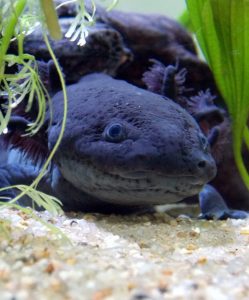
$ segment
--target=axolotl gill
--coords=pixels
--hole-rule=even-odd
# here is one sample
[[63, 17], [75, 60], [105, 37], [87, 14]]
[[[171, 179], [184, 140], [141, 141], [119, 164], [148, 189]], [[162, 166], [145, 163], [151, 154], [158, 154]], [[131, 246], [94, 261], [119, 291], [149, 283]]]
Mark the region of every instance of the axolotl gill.
[[[203, 134], [195, 120], [187, 111], [171, 100], [167, 98], [134, 86], [124, 81], [114, 79], [107, 75], [101, 74], [92, 74], [84, 77], [77, 83], [67, 87], [68, 99], [68, 113], [66, 127], [62, 141], [54, 157], [50, 174], [44, 179], [39, 188], [44, 190], [44, 185], [50, 185], [49, 190], [62, 201], [65, 210], [75, 209], [86, 211], [100, 211], [110, 208], [115, 211], [125, 209], [141, 207], [145, 208], [160, 204], [165, 204], [177, 202], [187, 197], [198, 194], [206, 183], [213, 179], [216, 174], [216, 164], [210, 153], [208, 140]], [[61, 90], [52, 97], [53, 109], [53, 119], [47, 131], [47, 142], [48, 151], [54, 147], [60, 131], [63, 114], [63, 95]], [[8, 164], [2, 167], [10, 184], [23, 182], [25, 176], [31, 180], [31, 170], [28, 164], [18, 167]]]

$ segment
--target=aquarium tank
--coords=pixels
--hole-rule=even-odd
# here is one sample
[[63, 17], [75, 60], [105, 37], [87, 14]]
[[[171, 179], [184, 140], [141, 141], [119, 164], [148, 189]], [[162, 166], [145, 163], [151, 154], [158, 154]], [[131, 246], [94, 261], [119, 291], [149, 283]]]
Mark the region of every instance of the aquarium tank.
[[[249, 188], [249, 176], [247, 167], [244, 162], [242, 153], [244, 148], [249, 149], [249, 132], [247, 124], [249, 109], [249, 2], [245, 0], [176, 0], [172, 1], [162, 0], [153, 1], [147, 0], [121, 0], [117, 1], [97, 1], [110, 10], [116, 8], [128, 11], [135, 11], [165, 14], [176, 19], [194, 35], [199, 48], [212, 71], [219, 89], [224, 99], [232, 121], [233, 150], [236, 163], [245, 185]], [[53, 39], [58, 40], [62, 37], [61, 30], [57, 15], [55, 2], [51, 0], [14, 0], [8, 1], [0, 0], [0, 8], [0, 71], [1, 97], [7, 101], [4, 105], [4, 109], [0, 109], [0, 134], [5, 134], [11, 119], [13, 109], [28, 97], [26, 111], [30, 111], [35, 100], [38, 105], [38, 112], [36, 120], [29, 124], [26, 134], [33, 135], [39, 132], [45, 119], [47, 92], [39, 77], [37, 70], [37, 64], [34, 56], [24, 52], [23, 44], [26, 36], [32, 32], [38, 26], [42, 26], [44, 34], [44, 40], [58, 72], [64, 95], [64, 116], [58, 140], [48, 159], [42, 168], [40, 174], [30, 186], [14, 186], [22, 192], [7, 204], [3, 201], [1, 205], [15, 205], [16, 201], [26, 193], [35, 201], [37, 205], [53, 211], [58, 209], [59, 200], [36, 190], [37, 185], [46, 172], [53, 156], [62, 138], [65, 127], [67, 115], [67, 97], [64, 79], [56, 57], [53, 52], [48, 36]], [[83, 48], [86, 41], [88, 27], [94, 25], [95, 8], [90, 15], [85, 8], [84, 1], [77, 0], [75, 1], [60, 1], [61, 5], [68, 2], [76, 2], [78, 9], [75, 21], [67, 32], [66, 36], [73, 41], [77, 40]], [[18, 45], [18, 51], [16, 55], [8, 54], [8, 48], [14, 39]], [[8, 67], [17, 65], [19, 71], [15, 74], [8, 74]], [[93, 8], [96, 1], [92, 1]]]

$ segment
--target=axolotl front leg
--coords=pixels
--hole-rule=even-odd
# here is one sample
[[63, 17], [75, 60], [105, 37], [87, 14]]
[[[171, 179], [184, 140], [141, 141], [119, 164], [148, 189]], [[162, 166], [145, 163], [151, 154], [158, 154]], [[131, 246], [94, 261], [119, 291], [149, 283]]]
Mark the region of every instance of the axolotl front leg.
[[249, 217], [249, 213], [245, 211], [239, 210], [229, 209], [225, 202], [223, 198], [214, 187], [208, 184], [207, 184], [203, 187], [202, 191], [199, 194], [199, 203], [201, 211], [200, 218], [205, 219], [215, 219], [222, 220], [230, 218], [235, 219], [244, 219]]
[[[13, 163], [7, 163], [0, 166], [0, 189], [3, 188], [0, 192], [0, 201], [7, 201], [12, 199], [16, 197], [19, 192], [18, 189], [6, 188], [13, 185], [30, 185], [35, 180], [40, 171], [31, 164]], [[38, 189], [44, 192], [49, 194], [53, 194], [50, 183], [50, 180], [48, 176], [44, 176], [40, 183]], [[25, 196], [18, 203], [25, 206], [31, 206], [31, 201], [29, 197]]]
[[[221, 195], [216, 188], [209, 184], [206, 184], [198, 195], [200, 208], [201, 211], [200, 218], [205, 219], [216, 219], [221, 220], [230, 218], [237, 219], [243, 219], [249, 217], [249, 213], [245, 211], [239, 210], [229, 209], [225, 201]], [[219, 134], [219, 127], [213, 127], [209, 133], [208, 138], [209, 143], [211, 147], [215, 144], [218, 138]]]

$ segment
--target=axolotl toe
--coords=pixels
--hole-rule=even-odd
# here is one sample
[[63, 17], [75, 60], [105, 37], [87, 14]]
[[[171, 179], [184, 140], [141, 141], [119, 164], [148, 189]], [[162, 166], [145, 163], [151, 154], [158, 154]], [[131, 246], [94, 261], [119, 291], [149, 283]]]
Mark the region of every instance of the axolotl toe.
[[[194, 119], [181, 107], [169, 99], [131, 85], [124, 81], [116, 80], [106, 75], [100, 74], [93, 74], [84, 77], [79, 83], [67, 87], [68, 99], [68, 113], [66, 129], [61, 143], [54, 157], [54, 166], [51, 178], [52, 188], [67, 207], [79, 207], [83, 209], [87, 206], [108, 203], [118, 207], [123, 206], [146, 206], [171, 203], [179, 201], [185, 198], [199, 193], [203, 186], [215, 176], [216, 172], [215, 162], [211, 155], [208, 142]], [[62, 104], [63, 98], [62, 91], [53, 96], [53, 122], [48, 131], [48, 145], [50, 149], [54, 146], [59, 134], [63, 113]]]
[[[54, 157], [49, 174], [43, 179], [38, 188], [54, 195], [62, 201], [65, 210], [102, 211], [108, 210], [115, 211], [128, 211], [132, 208], [146, 208], [153, 205], [177, 202], [187, 197], [198, 194], [206, 183], [210, 181], [216, 174], [216, 164], [210, 153], [208, 141], [191, 115], [176, 103], [167, 98], [136, 87], [124, 81], [114, 79], [104, 74], [93, 74], [84, 77], [80, 82], [67, 87], [68, 101], [68, 111], [66, 128], [60, 145]], [[28, 139], [22, 136], [17, 138], [18, 132], [27, 126], [27, 120], [22, 117], [12, 117], [10, 124], [8, 141], [12, 146], [24, 151], [25, 155], [21, 155], [17, 164], [12, 162], [0, 168], [0, 185], [24, 183], [29, 184], [40, 169], [29, 164], [28, 157], [37, 159], [37, 153], [32, 153], [31, 149], [38, 149], [43, 154], [53, 148], [60, 132], [63, 115], [63, 95], [61, 91], [54, 95], [52, 99], [53, 117], [51, 124], [45, 132], [45, 137], [41, 138], [35, 136]]]

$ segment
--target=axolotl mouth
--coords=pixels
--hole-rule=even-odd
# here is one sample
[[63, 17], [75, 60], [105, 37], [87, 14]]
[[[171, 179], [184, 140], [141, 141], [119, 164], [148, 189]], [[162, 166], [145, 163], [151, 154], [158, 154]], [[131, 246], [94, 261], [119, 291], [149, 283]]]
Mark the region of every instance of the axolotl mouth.
[[[67, 91], [69, 96], [67, 125], [62, 141], [54, 159], [63, 177], [74, 186], [77, 190], [109, 203], [124, 205], [140, 205], [172, 203], [199, 193], [204, 184], [211, 180], [216, 175], [216, 165], [211, 155], [207, 139], [203, 134], [195, 120], [182, 108], [171, 100], [102, 74], [95, 74], [87, 76], [77, 84], [69, 86]], [[63, 112], [57, 104], [62, 98], [61, 92], [52, 97], [55, 105], [53, 124], [49, 131], [48, 138], [50, 149], [55, 143], [58, 135]]]
[[[109, 173], [94, 167], [90, 164], [64, 158], [60, 168], [63, 177], [73, 184], [76, 188], [97, 198], [109, 203], [121, 205], [153, 205], [166, 204], [177, 202], [185, 198], [198, 194], [207, 180], [203, 180], [202, 178], [192, 175], [166, 176], [159, 173], [144, 171], [138, 171], [122, 173]], [[215, 167], [213, 167], [213, 174], [215, 174]]]

